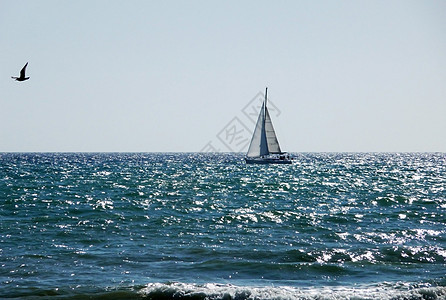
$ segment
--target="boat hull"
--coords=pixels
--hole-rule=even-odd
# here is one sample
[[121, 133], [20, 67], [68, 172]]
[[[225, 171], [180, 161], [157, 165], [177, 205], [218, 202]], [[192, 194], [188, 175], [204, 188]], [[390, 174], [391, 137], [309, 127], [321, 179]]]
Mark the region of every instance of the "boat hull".
[[292, 161], [289, 159], [271, 158], [251, 158], [245, 157], [245, 160], [247, 164], [292, 164]]

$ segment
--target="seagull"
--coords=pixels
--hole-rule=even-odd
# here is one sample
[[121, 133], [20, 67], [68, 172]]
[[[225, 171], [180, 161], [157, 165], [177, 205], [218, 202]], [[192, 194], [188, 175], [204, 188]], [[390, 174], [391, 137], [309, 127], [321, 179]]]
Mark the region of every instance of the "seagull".
[[20, 77], [16, 77], [12, 76], [10, 77], [14, 79], [17, 81], [24, 81], [29, 79], [31, 77], [25, 77], [25, 74], [26, 68], [28, 64], [28, 61], [22, 69], [21, 69], [20, 73]]

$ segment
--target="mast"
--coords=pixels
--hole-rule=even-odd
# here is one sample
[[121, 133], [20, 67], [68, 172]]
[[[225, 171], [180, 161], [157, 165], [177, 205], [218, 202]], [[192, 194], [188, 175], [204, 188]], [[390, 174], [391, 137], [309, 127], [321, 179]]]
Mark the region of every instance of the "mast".
[[265, 102], [264, 100], [265, 104], [265, 109], [264, 107], [265, 111], [265, 116], [266, 114], [267, 107], [266, 109], [267, 105], [267, 93], [268, 87], [266, 87], [265, 96]]
[[265, 93], [264, 110], [263, 127], [262, 126], [263, 132], [263, 133], [265, 137], [266, 148], [269, 155], [268, 139], [266, 133], [266, 124], [267, 106], [267, 92], [268, 88], [266, 87]]

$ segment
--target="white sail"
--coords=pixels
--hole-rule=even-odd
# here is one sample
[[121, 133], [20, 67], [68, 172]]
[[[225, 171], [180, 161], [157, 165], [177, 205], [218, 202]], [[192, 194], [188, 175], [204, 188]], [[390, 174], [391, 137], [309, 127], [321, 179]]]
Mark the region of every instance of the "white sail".
[[265, 108], [263, 104], [259, 115], [250, 145], [248, 149], [247, 156], [250, 157], [257, 157], [269, 154], [268, 147], [267, 138], [265, 128]]
[[282, 153], [279, 144], [270, 116], [267, 107], [266, 109], [265, 126], [266, 136], [268, 148], [269, 153]]

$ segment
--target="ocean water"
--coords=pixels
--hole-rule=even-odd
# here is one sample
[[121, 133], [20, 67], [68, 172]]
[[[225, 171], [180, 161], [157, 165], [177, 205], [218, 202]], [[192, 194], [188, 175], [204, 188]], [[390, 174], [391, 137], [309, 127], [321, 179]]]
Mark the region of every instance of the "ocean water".
[[446, 299], [446, 153], [297, 153], [293, 165], [246, 165], [241, 154], [156, 153], [0, 153], [0, 298], [49, 299]]

